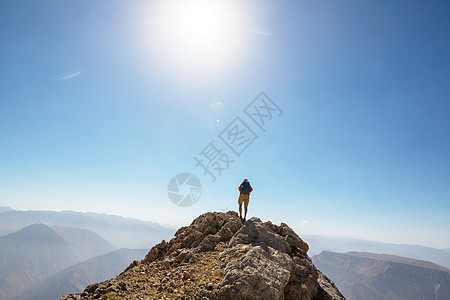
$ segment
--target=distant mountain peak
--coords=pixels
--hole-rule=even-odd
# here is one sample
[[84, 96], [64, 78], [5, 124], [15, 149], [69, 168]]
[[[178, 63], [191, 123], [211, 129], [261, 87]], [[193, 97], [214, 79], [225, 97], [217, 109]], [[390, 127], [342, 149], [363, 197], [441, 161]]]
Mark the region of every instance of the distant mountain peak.
[[45, 224], [41, 223], [35, 223], [37, 224], [32, 224], [25, 227], [18, 231], [18, 233], [20, 232], [24, 233], [31, 232], [54, 232], [50, 227]]
[[121, 217], [121, 216], [102, 214], [89, 212], [87, 213], [63, 211], [65, 212], [49, 211], [9, 211], [0, 214], [0, 234], [5, 234], [19, 230], [29, 225], [39, 223], [43, 223], [49, 226], [59, 226], [80, 228], [90, 230], [105, 239], [117, 248], [149, 248], [162, 240], [172, 236], [175, 230], [170, 228], [165, 228], [154, 222], [144, 221], [138, 219]]
[[101, 295], [111, 295], [128, 299], [171, 299], [175, 298], [186, 299], [289, 299], [345, 299], [331, 281], [315, 268], [307, 254], [308, 246], [290, 227], [283, 223], [279, 227], [269, 222], [263, 222], [258, 218], [253, 218], [243, 223], [235, 212], [222, 213], [208, 212], [195, 219], [190, 226], [180, 228], [169, 242], [163, 241], [151, 249], [142, 261], [135, 261], [119, 276], [101, 283], [89, 285], [84, 292], [76, 295], [69, 294], [61, 299], [88, 299]]
[[0, 206], [0, 213], [4, 212], [13, 211], [13, 209], [9, 207], [5, 206]]
[[24, 231], [33, 230], [45, 231], [49, 230], [51, 231], [52, 229], [48, 226], [46, 224], [40, 223], [35, 223], [37, 224], [32, 224], [23, 228], [22, 230]]
[[44, 224], [38, 223], [39, 224], [34, 224], [27, 226], [20, 230], [11, 234], [5, 236], [2, 238], [14, 237], [14, 239], [18, 241], [21, 240], [25, 240], [28, 244], [33, 242], [39, 244], [56, 242], [60, 243], [64, 243], [64, 240], [52, 229], [48, 226]]
[[376, 260], [388, 261], [396, 263], [406, 264], [420, 267], [425, 268], [439, 270], [447, 272], [450, 272], [450, 269], [440, 265], [431, 262], [398, 256], [397, 255], [381, 254], [376, 254], [368, 252], [360, 252], [352, 251], [346, 254], [356, 257], [373, 259]]
[[15, 296], [34, 283], [50, 276], [73, 264], [78, 262], [82, 259], [72, 246], [49, 227], [43, 224], [32, 224], [16, 232], [0, 237], [0, 257], [2, 257], [0, 272], [0, 299], [15, 299]]

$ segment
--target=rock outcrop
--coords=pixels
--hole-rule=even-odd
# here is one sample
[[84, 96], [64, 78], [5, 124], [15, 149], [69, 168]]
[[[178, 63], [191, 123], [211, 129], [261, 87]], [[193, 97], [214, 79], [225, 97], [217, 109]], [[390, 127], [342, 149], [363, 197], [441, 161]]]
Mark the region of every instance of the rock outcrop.
[[81, 293], [74, 295], [70, 294], [60, 299], [68, 300], [73, 299], [281, 299], [345, 299], [332, 282], [314, 266], [307, 254], [308, 246], [290, 227], [283, 223], [279, 226], [253, 217], [244, 224], [235, 212], [222, 213], [210, 212], [202, 215], [195, 219], [190, 226], [180, 228], [170, 242], [163, 241], [151, 249], [142, 261], [135, 261], [119, 276], [101, 283], [91, 284]]

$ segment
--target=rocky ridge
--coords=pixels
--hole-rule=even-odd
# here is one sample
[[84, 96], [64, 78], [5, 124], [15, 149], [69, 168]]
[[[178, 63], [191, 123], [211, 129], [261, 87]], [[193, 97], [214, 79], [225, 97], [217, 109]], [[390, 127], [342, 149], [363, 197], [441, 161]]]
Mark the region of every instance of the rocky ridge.
[[115, 278], [99, 283], [91, 284], [82, 293], [65, 295], [62, 300], [77, 299], [308, 299], [312, 300], [333, 299], [345, 299], [332, 282], [315, 267], [307, 254], [308, 246], [289, 226], [283, 223], [279, 226], [254, 217], [243, 223], [234, 211], [225, 213], [211, 212], [203, 214], [194, 220], [190, 226], [180, 228], [169, 242], [163, 241], [152, 248], [142, 261], [134, 261], [125, 271]]

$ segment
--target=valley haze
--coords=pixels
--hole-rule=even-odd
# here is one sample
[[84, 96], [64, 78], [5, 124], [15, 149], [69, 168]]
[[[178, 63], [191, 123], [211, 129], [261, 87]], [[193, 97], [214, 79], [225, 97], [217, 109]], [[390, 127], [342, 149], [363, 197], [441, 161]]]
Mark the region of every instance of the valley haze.
[[[167, 227], [151, 221], [143, 221], [138, 219], [90, 212], [85, 213], [70, 211], [16, 211], [9, 207], [0, 207], [0, 236], [14, 232], [26, 226], [37, 223], [43, 223], [50, 226], [55, 225], [71, 226], [88, 229], [104, 237], [118, 248], [130, 248], [134, 249], [152, 246], [163, 239], [167, 240], [172, 236], [176, 229], [175, 225]], [[296, 228], [296, 230], [309, 245], [308, 255], [313, 256], [319, 254], [322, 250], [337, 252], [357, 251], [396, 255], [430, 261], [450, 268], [450, 249], [440, 249], [414, 244], [399, 244], [348, 237], [319, 235], [303, 233]], [[118, 227], [124, 222], [128, 222], [127, 228], [132, 231], [125, 231], [121, 234], [122, 230], [116, 231], [111, 227], [110, 222]], [[155, 235], [150, 237], [145, 233], [147, 229]], [[181, 224], [186, 227], [191, 221]], [[107, 229], [100, 226], [103, 221]]]
[[[52, 211], [16, 211], [8, 207], [0, 207], [0, 255], [5, 258], [0, 276], [0, 296], [6, 299], [25, 299], [41, 300], [56, 299], [66, 294], [80, 292], [89, 284], [111, 278], [120, 273], [131, 261], [141, 259], [155, 243], [155, 239], [168, 241], [173, 237], [175, 230], [158, 225], [157, 223], [113, 215], [67, 211], [58, 212]], [[396, 261], [411, 263], [415, 258], [440, 264], [443, 271], [450, 266], [450, 251], [446, 249], [437, 249], [416, 245], [391, 244], [365, 240], [304, 234], [302, 238], [310, 245], [302, 244], [305, 252], [314, 259], [320, 253], [319, 257], [332, 252], [362, 251], [380, 254], [365, 254], [375, 257], [392, 259], [397, 254]], [[236, 231], [239, 226], [236, 212], [225, 213], [207, 213], [197, 218], [195, 222], [200, 222], [212, 228], [208, 222], [218, 216], [224, 220], [230, 217]], [[321, 267], [332, 275], [339, 288], [344, 287], [345, 293], [358, 293], [354, 288], [351, 292], [344, 286], [352, 286], [352, 282], [342, 280], [333, 274], [339, 274], [339, 269], [328, 269], [322, 263]], [[277, 226], [267, 221], [264, 226], [278, 230], [285, 225]], [[146, 247], [143, 249], [116, 249], [127, 243], [131, 248]], [[372, 289], [372, 280], [365, 279], [366, 289]], [[422, 283], [425, 290], [435, 283], [431, 282]], [[371, 278], [369, 273], [361, 273], [364, 278]], [[432, 263], [420, 262], [424, 266], [432, 266]], [[401, 286], [406, 290], [410, 289], [406, 283]], [[439, 293], [447, 293], [443, 286]], [[182, 232], [187, 227], [182, 227], [177, 232]], [[154, 248], [146, 256], [153, 255]], [[411, 276], [406, 272], [403, 277]], [[445, 285], [449, 279], [445, 277]], [[253, 221], [260, 220], [253, 217]], [[159, 245], [166, 245], [164, 241]]]

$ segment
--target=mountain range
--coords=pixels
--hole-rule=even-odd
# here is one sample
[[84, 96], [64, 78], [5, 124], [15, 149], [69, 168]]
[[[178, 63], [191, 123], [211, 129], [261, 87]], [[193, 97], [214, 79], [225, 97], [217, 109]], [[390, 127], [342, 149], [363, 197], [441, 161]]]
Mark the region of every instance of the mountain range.
[[125, 269], [132, 261], [142, 259], [148, 251], [148, 249], [118, 249], [106, 254], [92, 258], [69, 267], [46, 279], [35, 284], [17, 296], [15, 300], [46, 300], [57, 299], [69, 293], [74, 293], [82, 291], [89, 283], [102, 281], [117, 275]]
[[348, 237], [334, 237], [319, 235], [302, 234], [302, 238], [310, 245], [310, 249], [308, 253], [311, 256], [317, 255], [323, 251], [328, 251], [340, 253], [353, 251], [358, 252], [368, 252], [378, 254], [387, 254], [406, 257], [415, 259], [428, 261], [450, 268], [450, 253], [449, 249], [439, 249], [417, 245], [401, 244], [396, 244], [350, 238]]
[[[69, 293], [80, 293], [89, 283], [100, 282], [118, 275], [133, 261], [141, 259], [152, 245], [163, 240], [156, 249], [167, 247], [165, 240], [169, 240], [173, 236], [175, 229], [164, 227], [152, 222], [147, 222], [134, 219], [95, 213], [32, 211], [15, 211], [8, 207], [0, 207], [0, 299], [37, 300], [53, 300]], [[348, 299], [450, 299], [448, 288], [448, 267], [450, 263], [450, 249], [439, 249], [414, 245], [402, 245], [354, 239], [303, 234], [302, 239], [309, 244], [307, 252], [318, 269], [329, 276]], [[216, 217], [211, 220], [212, 224], [219, 228], [234, 218], [229, 211], [227, 217]], [[410, 298], [406, 291], [416, 288], [426, 294], [421, 298]], [[197, 240], [206, 233], [193, 230], [191, 240]], [[139, 245], [149, 245], [136, 250], [118, 248], [124, 246], [139, 248]], [[214, 238], [210, 236], [203, 244], [212, 239], [212, 245], [218, 249]], [[161, 257], [162, 261], [171, 260], [171, 253], [166, 257]], [[321, 273], [323, 277], [321, 283], [327, 285], [326, 276]], [[179, 235], [188, 229], [182, 228], [176, 233]], [[149, 292], [159, 293], [155, 285], [156, 291], [152, 287]], [[429, 298], [432, 291], [431, 286], [435, 289], [434, 296]], [[251, 221], [258, 227], [258, 218]], [[272, 232], [280, 228], [273, 224]], [[329, 253], [354, 251], [346, 254]], [[412, 281], [415, 285], [412, 289], [409, 285]], [[268, 222], [264, 222], [266, 227], [271, 228]], [[394, 287], [390, 286], [390, 282], [396, 282]], [[208, 219], [202, 217], [195, 222]], [[394, 274], [402, 274], [400, 279]], [[422, 260], [433, 262], [443, 266], [427, 262]], [[187, 247], [186, 252], [193, 250]], [[95, 296], [88, 291], [87, 295]], [[330, 250], [319, 254], [322, 250]], [[254, 246], [257, 241], [249, 244]], [[422, 295], [418, 292], [413, 295]]]
[[384, 255], [369, 253], [352, 252], [346, 253], [337, 253], [324, 251], [320, 254], [312, 257], [312, 262], [334, 282], [347, 299], [360, 300], [434, 300], [446, 300], [450, 299], [450, 270], [442, 266], [430, 262], [389, 255]]
[[0, 238], [0, 298], [5, 299], [13, 297], [34, 283], [42, 280], [66, 268], [87, 258], [82, 251], [80, 253], [74, 245], [60, 236], [53, 230], [49, 227], [43, 224], [35, 224], [24, 228], [17, 232], [1, 237]]
[[[173, 229], [163, 227], [153, 222], [147, 222], [129, 218], [92, 213], [29, 211], [15, 211], [7, 207], [0, 207], [0, 299], [39, 299], [46, 300], [57, 299], [66, 293], [81, 291], [89, 282], [103, 280], [115, 275], [134, 260], [142, 258], [152, 245], [152, 241], [156, 241], [173, 236]], [[126, 249], [117, 249], [119, 245], [126, 244], [136, 247], [140, 245], [149, 245], [136, 250]], [[93, 228], [96, 232], [88, 229]]]
[[7, 234], [21, 229], [29, 225], [40, 223], [50, 226], [57, 226], [72, 227], [90, 230], [108, 241], [116, 248], [129, 248], [136, 249], [149, 248], [163, 239], [170, 238], [176, 230], [164, 227], [156, 223], [132, 218], [127, 218], [119, 216], [95, 213], [83, 213], [71, 211], [64, 211], [60, 212], [52, 211], [18, 211], [5, 207], [0, 210], [0, 233]]
[[307, 254], [308, 246], [288, 225], [282, 223], [278, 226], [268, 221], [263, 223], [259, 218], [253, 217], [246, 221], [241, 220], [236, 212], [231, 211], [226, 213], [210, 212], [200, 215], [188, 226], [180, 228], [169, 242], [163, 241], [152, 248], [143, 260], [134, 262], [118, 276], [102, 282], [89, 284], [82, 293], [70, 294], [61, 298], [65, 300], [112, 299], [202, 299], [264, 300], [281, 299], [291, 300], [298, 299], [313, 300], [345, 299], [330, 279], [316, 268]]

